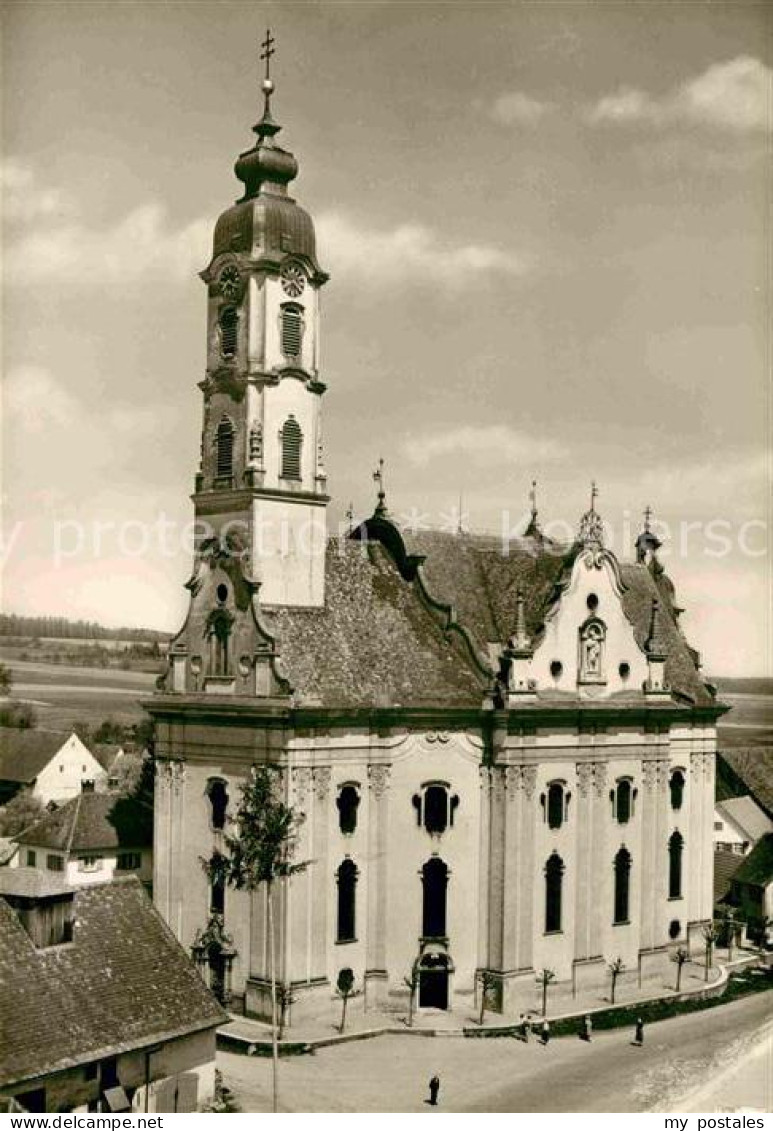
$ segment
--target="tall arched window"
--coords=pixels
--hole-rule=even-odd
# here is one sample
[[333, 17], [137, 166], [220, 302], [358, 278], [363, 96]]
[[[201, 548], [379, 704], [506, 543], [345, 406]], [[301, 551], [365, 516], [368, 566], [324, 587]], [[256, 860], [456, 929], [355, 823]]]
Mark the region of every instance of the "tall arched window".
[[635, 792], [629, 779], [620, 779], [612, 792], [613, 814], [619, 824], [626, 824], [631, 818], [633, 811], [633, 800]]
[[548, 787], [546, 803], [547, 815], [547, 821], [549, 828], [554, 829], [560, 828], [564, 822], [565, 816], [566, 795], [563, 783], [557, 782], [552, 782]]
[[545, 872], [545, 933], [561, 931], [562, 915], [562, 887], [564, 868], [563, 861], [557, 853], [553, 852], [546, 863]]
[[448, 869], [445, 863], [437, 857], [433, 857], [422, 867], [423, 899], [422, 934], [424, 938], [441, 938], [447, 936], [447, 899]]
[[211, 827], [216, 830], [222, 830], [225, 825], [228, 803], [228, 794], [226, 784], [221, 778], [210, 778], [207, 784], [206, 792], [211, 808], [210, 819]]
[[337, 871], [338, 898], [337, 915], [337, 942], [350, 942], [356, 940], [356, 888], [358, 873], [356, 865], [349, 859], [344, 859]]
[[358, 809], [360, 802], [359, 788], [354, 784], [344, 784], [340, 790], [336, 802], [339, 813], [339, 827], [341, 832], [345, 834], [354, 834], [357, 824]]
[[682, 808], [685, 783], [685, 778], [683, 772], [677, 768], [671, 775], [669, 783], [671, 804], [672, 810], [679, 810]]
[[210, 913], [224, 915], [225, 911], [225, 880], [221, 877], [216, 877], [211, 881], [210, 896]]
[[295, 304], [287, 304], [282, 307], [281, 318], [281, 329], [282, 351], [286, 356], [296, 358], [301, 352], [303, 329], [303, 308]]
[[216, 477], [221, 478], [232, 477], [233, 470], [234, 427], [229, 417], [223, 417], [218, 425], [216, 436]]
[[219, 316], [220, 346], [222, 356], [227, 359], [234, 358], [237, 348], [238, 314], [236, 308], [228, 306], [222, 309]]
[[625, 847], [621, 847], [614, 858], [614, 924], [628, 923], [629, 917], [629, 903], [630, 875], [632, 859], [630, 854]]
[[425, 784], [422, 793], [414, 795], [412, 800], [417, 813], [417, 823], [420, 827], [423, 824], [427, 832], [440, 836], [449, 826], [453, 826], [455, 811], [459, 804], [459, 796], [450, 794], [450, 786], [446, 783], [437, 782]]
[[682, 897], [682, 862], [684, 843], [682, 836], [677, 829], [671, 836], [668, 843], [669, 863], [669, 898], [677, 899]]
[[296, 419], [291, 414], [286, 421], [281, 432], [281, 477], [301, 480], [301, 461], [302, 431]]

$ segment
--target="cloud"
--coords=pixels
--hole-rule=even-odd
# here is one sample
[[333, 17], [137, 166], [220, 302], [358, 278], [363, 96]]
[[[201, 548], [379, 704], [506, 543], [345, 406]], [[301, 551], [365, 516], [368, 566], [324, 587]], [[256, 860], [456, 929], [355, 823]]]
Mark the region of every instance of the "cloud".
[[555, 108], [553, 104], [536, 99], [522, 92], [517, 92], [502, 93], [496, 100], [491, 108], [491, 117], [500, 124], [507, 125], [521, 124], [531, 126], [535, 125]]
[[751, 56], [740, 56], [734, 59], [713, 65], [700, 75], [684, 83], [662, 97], [656, 97], [635, 87], [622, 87], [617, 92], [604, 96], [594, 105], [586, 108], [584, 116], [589, 124], [618, 125], [640, 123], [662, 126], [674, 124], [702, 125], [740, 133], [744, 133], [770, 129], [773, 100], [773, 70]]
[[2, 186], [7, 189], [5, 210], [11, 219], [25, 222], [36, 221], [7, 243], [4, 256], [4, 271], [8, 281], [14, 283], [56, 283], [67, 281], [70, 285], [87, 286], [115, 282], [130, 282], [149, 275], [185, 282], [208, 261], [212, 225], [209, 219], [196, 219], [178, 229], [172, 226], [165, 210], [160, 204], [152, 202], [138, 206], [112, 226], [101, 229], [91, 228], [67, 210], [55, 190], [37, 190], [32, 170], [11, 161], [2, 170]]
[[471, 275], [521, 276], [528, 272], [530, 265], [524, 257], [492, 246], [472, 243], [451, 247], [443, 245], [433, 231], [420, 224], [405, 224], [389, 230], [379, 230], [359, 226], [340, 213], [329, 213], [321, 216], [317, 223], [322, 260], [338, 278], [384, 284], [416, 281], [453, 287], [465, 285]]
[[48, 370], [38, 366], [20, 365], [10, 370], [3, 387], [4, 415], [11, 426], [11, 434], [20, 428], [29, 433], [40, 433], [48, 430], [53, 425], [63, 429], [75, 422], [77, 408], [76, 403], [70, 394], [52, 375]]
[[567, 455], [567, 450], [556, 441], [549, 439], [538, 439], [505, 425], [477, 426], [462, 426], [432, 435], [410, 435], [403, 443], [404, 454], [416, 466], [425, 466], [435, 459], [450, 456], [462, 456], [478, 465], [521, 465], [531, 467], [539, 463], [561, 459]]
[[48, 187], [43, 188], [38, 186], [32, 169], [17, 159], [10, 158], [0, 163], [0, 195], [2, 219], [6, 222], [25, 222], [43, 217], [66, 216], [70, 210], [70, 206], [58, 190]]

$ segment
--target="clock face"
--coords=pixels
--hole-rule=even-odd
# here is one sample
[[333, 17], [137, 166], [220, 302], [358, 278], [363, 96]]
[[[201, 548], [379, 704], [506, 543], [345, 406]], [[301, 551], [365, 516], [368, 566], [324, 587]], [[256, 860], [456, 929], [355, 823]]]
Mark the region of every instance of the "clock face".
[[233, 263], [224, 268], [219, 278], [219, 282], [221, 293], [224, 297], [231, 300], [237, 297], [241, 284], [241, 277], [237, 267]]
[[300, 266], [294, 263], [291, 263], [284, 266], [281, 272], [282, 282], [282, 286], [286, 294], [292, 298], [296, 298], [302, 294], [305, 286], [305, 279], [304, 274]]

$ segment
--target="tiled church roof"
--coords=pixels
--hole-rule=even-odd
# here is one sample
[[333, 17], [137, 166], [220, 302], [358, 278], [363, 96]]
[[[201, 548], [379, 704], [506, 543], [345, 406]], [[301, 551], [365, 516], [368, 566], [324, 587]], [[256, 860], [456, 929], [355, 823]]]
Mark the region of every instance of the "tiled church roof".
[[[501, 540], [493, 536], [428, 531], [392, 540], [393, 523], [382, 521], [378, 542], [371, 528], [369, 540], [331, 540], [328, 547], [324, 610], [279, 609], [263, 610], [262, 621], [276, 639], [282, 663], [300, 700], [325, 705], [480, 705], [490, 680], [482, 669], [491, 665], [491, 645], [500, 651], [513, 631], [517, 589], [524, 594], [527, 632], [539, 647], [544, 619], [577, 555], [577, 547], [562, 547], [541, 538], [525, 538], [512, 542], [504, 554]], [[700, 677], [694, 654], [678, 628], [672, 602], [673, 589], [646, 564], [622, 563], [623, 607], [641, 650], [651, 633], [653, 600], [659, 600], [658, 641], [666, 653], [666, 678], [676, 697], [697, 705], [711, 705], [715, 698]]]

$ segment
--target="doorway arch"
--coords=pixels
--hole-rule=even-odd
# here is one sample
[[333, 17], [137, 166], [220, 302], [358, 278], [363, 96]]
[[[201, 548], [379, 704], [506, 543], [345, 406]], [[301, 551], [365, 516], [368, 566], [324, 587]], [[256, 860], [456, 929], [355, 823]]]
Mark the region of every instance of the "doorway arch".
[[431, 1008], [445, 1010], [449, 1009], [450, 987], [450, 976], [453, 971], [453, 965], [449, 956], [445, 953], [432, 951], [422, 955], [418, 963], [419, 984], [418, 989], [418, 1000], [419, 1008]]

